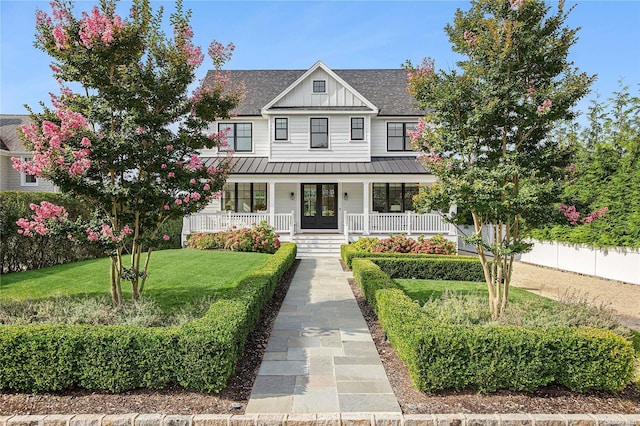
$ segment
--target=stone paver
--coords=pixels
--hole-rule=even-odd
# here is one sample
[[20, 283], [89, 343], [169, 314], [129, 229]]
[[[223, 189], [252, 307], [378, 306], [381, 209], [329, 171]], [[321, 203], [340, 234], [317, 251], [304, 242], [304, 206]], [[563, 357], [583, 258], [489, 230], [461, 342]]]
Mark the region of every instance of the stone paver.
[[373, 412], [400, 413], [400, 408], [393, 392], [366, 324], [347, 281], [351, 274], [342, 270], [338, 259], [329, 258], [302, 259], [276, 320], [250, 399], [245, 411], [247, 414], [258, 413], [326, 413]]

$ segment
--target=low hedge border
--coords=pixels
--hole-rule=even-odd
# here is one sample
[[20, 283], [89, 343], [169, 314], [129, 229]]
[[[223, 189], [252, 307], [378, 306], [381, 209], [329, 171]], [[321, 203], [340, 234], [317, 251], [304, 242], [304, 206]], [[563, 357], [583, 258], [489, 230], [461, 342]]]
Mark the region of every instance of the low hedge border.
[[356, 258], [388, 258], [411, 259], [454, 259], [478, 261], [477, 257], [471, 256], [448, 255], [440, 254], [424, 254], [402, 253], [378, 253], [359, 251], [351, 244], [343, 244], [341, 247], [341, 256], [345, 263], [350, 268], [352, 268], [352, 261]]
[[256, 324], [263, 306], [271, 297], [279, 281], [296, 259], [296, 244], [284, 243], [279, 250], [239, 283], [233, 298], [215, 300], [204, 316], [181, 327], [145, 328], [129, 326], [60, 326], [48, 325], [26, 326], [0, 326], [0, 389], [31, 392], [50, 392], [76, 387], [99, 391], [118, 392], [138, 388], [160, 389], [176, 384], [191, 390], [213, 392], [222, 390], [242, 353], [247, 336]]
[[353, 263], [354, 277], [374, 310], [391, 343], [406, 364], [415, 386], [422, 391], [433, 391], [447, 389], [471, 389], [488, 392], [504, 389], [520, 391], [531, 391], [550, 384], [561, 384], [574, 391], [583, 392], [594, 390], [619, 391], [633, 380], [634, 368], [634, 349], [627, 340], [607, 330], [588, 328], [570, 328], [566, 327], [544, 328], [501, 326], [458, 326], [435, 323], [371, 259], [355, 259]]

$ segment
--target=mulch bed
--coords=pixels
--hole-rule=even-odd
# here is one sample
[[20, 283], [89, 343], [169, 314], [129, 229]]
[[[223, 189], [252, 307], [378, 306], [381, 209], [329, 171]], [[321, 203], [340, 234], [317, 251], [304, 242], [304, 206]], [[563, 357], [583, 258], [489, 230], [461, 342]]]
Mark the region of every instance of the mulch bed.
[[[41, 414], [73, 414], [94, 413], [109, 414], [138, 413], [188, 414], [203, 413], [242, 414], [249, 398], [273, 324], [299, 262], [297, 260], [293, 267], [285, 276], [275, 291], [275, 295], [263, 311], [257, 327], [250, 335], [243, 355], [229, 381], [229, 385], [219, 394], [198, 393], [177, 388], [156, 391], [152, 390], [137, 390], [120, 394], [108, 394], [79, 390], [44, 394], [0, 393], [0, 415]], [[640, 391], [632, 386], [617, 394], [596, 393], [583, 395], [554, 387], [544, 389], [532, 394], [505, 392], [484, 395], [468, 392], [442, 392], [434, 394], [421, 393], [413, 388], [406, 367], [386, 340], [376, 317], [354, 281], [349, 281], [372, 335], [394, 391], [405, 414], [428, 413], [603, 413], [640, 414]]]

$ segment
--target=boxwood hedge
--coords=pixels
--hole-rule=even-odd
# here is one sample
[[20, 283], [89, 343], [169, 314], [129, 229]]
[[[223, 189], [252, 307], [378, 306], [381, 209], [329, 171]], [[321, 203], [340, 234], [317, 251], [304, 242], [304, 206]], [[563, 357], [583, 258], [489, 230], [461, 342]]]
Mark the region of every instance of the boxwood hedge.
[[547, 328], [505, 326], [463, 326], [435, 323], [424, 311], [396, 286], [392, 279], [369, 259], [354, 259], [353, 264], [354, 276], [377, 315], [391, 343], [407, 365], [414, 384], [420, 391], [433, 391], [445, 389], [471, 389], [486, 392], [502, 389], [529, 391], [551, 384], [561, 384], [574, 391], [583, 392], [594, 390], [619, 391], [632, 381], [634, 369], [634, 350], [627, 340], [609, 331], [600, 329], [559, 327]]
[[284, 243], [279, 250], [239, 283], [233, 298], [215, 300], [204, 316], [181, 327], [147, 328], [128, 326], [56, 326], [52, 325], [22, 326], [0, 326], [0, 389], [31, 392], [46, 392], [78, 387], [99, 391], [118, 392], [136, 388], [162, 388], [173, 385], [199, 391], [216, 392], [224, 388], [242, 352], [247, 336], [257, 322], [260, 312], [275, 290], [276, 285], [295, 260], [297, 246], [293, 243]]

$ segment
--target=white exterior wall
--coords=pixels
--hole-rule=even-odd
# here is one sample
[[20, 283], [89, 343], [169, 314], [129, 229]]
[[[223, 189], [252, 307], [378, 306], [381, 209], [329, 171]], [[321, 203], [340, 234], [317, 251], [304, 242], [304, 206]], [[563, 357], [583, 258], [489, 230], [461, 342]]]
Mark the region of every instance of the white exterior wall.
[[640, 284], [640, 250], [619, 248], [599, 249], [587, 246], [566, 244], [555, 242], [536, 242], [532, 250], [522, 255], [521, 261], [528, 263], [560, 269], [583, 274], [635, 284]]
[[[363, 183], [341, 183], [340, 198], [342, 205], [342, 214], [345, 210], [348, 213], [363, 213]], [[345, 191], [348, 195], [348, 200], [344, 200], [344, 195]]]
[[371, 155], [376, 157], [383, 156], [414, 156], [417, 154], [413, 151], [387, 151], [387, 122], [418, 122], [418, 117], [382, 117], [380, 118], [375, 118], [371, 120]]
[[[282, 98], [272, 106], [276, 108], [281, 107], [297, 107], [301, 106], [310, 107], [333, 107], [337, 106], [356, 107], [362, 107], [366, 106], [364, 102], [342, 84], [333, 78], [322, 68], [318, 68], [291, 90]], [[322, 80], [326, 81], [326, 93], [313, 93], [313, 80]]]
[[[289, 141], [274, 141], [271, 146], [271, 152], [270, 161], [313, 162], [347, 162], [370, 161], [369, 145], [367, 140], [368, 130], [365, 123], [365, 141], [351, 141], [350, 136], [351, 128], [350, 117], [364, 117], [364, 115], [330, 115], [321, 114], [288, 116], [289, 132]], [[328, 118], [328, 128], [329, 149], [310, 148], [310, 120], [312, 118]]]
[[[234, 153], [234, 157], [256, 156], [263, 157], [267, 157], [269, 154], [269, 127], [268, 120], [261, 117], [235, 117], [232, 119], [212, 123], [208, 130], [209, 133], [216, 132], [218, 131], [218, 123], [228, 123], [232, 122], [239, 123], [252, 123], [252, 152], [240, 152]], [[218, 149], [204, 149], [200, 151], [202, 157], [216, 157], [218, 153]]]
[[7, 191], [45, 192], [57, 192], [54, 184], [46, 179], [38, 178], [36, 184], [23, 184], [23, 179], [20, 172], [15, 170], [12, 165], [11, 156], [19, 157], [21, 155], [15, 154], [9, 155], [0, 155], [0, 190]]

